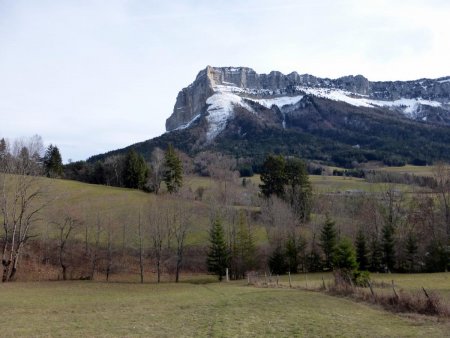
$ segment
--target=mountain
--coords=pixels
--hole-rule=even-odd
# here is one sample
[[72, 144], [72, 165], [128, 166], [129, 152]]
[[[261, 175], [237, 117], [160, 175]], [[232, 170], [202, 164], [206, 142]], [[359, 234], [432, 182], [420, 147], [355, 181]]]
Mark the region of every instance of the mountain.
[[[397, 164], [405, 162], [422, 163], [440, 160], [450, 160], [450, 77], [409, 81], [373, 82], [360, 75], [343, 77], [336, 79], [320, 78], [306, 74], [300, 75], [294, 72], [287, 75], [274, 71], [268, 74], [259, 74], [247, 67], [208, 67], [200, 71], [193, 83], [179, 92], [172, 115], [166, 121], [166, 133], [159, 137], [131, 146], [148, 157], [155, 146], [164, 147], [169, 141], [180, 149], [191, 154], [207, 149], [228, 153], [238, 157], [250, 157], [259, 161], [269, 152], [297, 155], [306, 158], [350, 167], [357, 163], [372, 160], [383, 161], [388, 164]], [[97, 160], [109, 155], [103, 154], [90, 159]]]

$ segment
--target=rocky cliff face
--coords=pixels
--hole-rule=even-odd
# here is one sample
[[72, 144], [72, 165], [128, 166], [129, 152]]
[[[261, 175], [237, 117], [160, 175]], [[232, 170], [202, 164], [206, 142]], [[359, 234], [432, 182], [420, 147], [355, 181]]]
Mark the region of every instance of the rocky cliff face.
[[[245, 67], [213, 67], [209, 66], [200, 72], [193, 83], [179, 92], [173, 112], [166, 122], [166, 130], [170, 131], [188, 126], [196, 119], [202, 116], [211, 116], [210, 123], [223, 128], [224, 123], [233, 115], [232, 108], [239, 105], [244, 106], [248, 100], [267, 106], [273, 103], [281, 109], [283, 105], [292, 105], [299, 101], [292, 98], [300, 98], [304, 95], [310, 95], [336, 101], [342, 101], [354, 106], [384, 109], [403, 113], [410, 118], [446, 123], [450, 123], [450, 77], [435, 79], [423, 79], [414, 81], [372, 82], [361, 75], [353, 76], [347, 76], [336, 79], [320, 78], [306, 74], [300, 75], [295, 72], [285, 75], [274, 70], [268, 74], [258, 74], [253, 69]], [[293, 110], [288, 107], [284, 107], [286, 111]], [[225, 115], [217, 114], [225, 111]]]

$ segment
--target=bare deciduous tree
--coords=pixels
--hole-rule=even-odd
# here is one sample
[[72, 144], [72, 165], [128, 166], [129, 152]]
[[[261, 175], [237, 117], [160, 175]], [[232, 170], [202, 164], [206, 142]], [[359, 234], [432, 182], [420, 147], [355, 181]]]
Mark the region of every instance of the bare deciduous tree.
[[179, 201], [173, 209], [171, 213], [172, 222], [171, 223], [172, 233], [175, 240], [176, 262], [175, 281], [178, 282], [183, 260], [183, 256], [185, 247], [185, 240], [187, 235], [190, 228], [191, 221], [190, 220], [190, 211]]
[[3, 224], [2, 253], [2, 264], [3, 268], [2, 281], [5, 282], [14, 279], [17, 271], [20, 257], [29, 238], [33, 236], [29, 232], [39, 219], [39, 215], [42, 209], [47, 205], [44, 196], [43, 182], [36, 176], [42, 171], [38, 160], [42, 157], [43, 149], [42, 141], [40, 137], [36, 136], [28, 140], [24, 140], [16, 141], [11, 149], [5, 144], [1, 161], [0, 176], [0, 208]]
[[67, 281], [67, 273], [66, 250], [66, 246], [68, 242], [70, 236], [76, 227], [82, 222], [78, 219], [69, 212], [67, 212], [62, 221], [55, 221], [52, 223], [56, 226], [59, 233], [58, 236], [58, 258], [59, 262], [62, 272], [62, 279]]
[[167, 240], [168, 236], [167, 217], [167, 208], [162, 209], [152, 204], [149, 209], [149, 228], [150, 238], [152, 245], [152, 250], [156, 265], [157, 279], [158, 284], [161, 279], [161, 269], [163, 253], [163, 243]]

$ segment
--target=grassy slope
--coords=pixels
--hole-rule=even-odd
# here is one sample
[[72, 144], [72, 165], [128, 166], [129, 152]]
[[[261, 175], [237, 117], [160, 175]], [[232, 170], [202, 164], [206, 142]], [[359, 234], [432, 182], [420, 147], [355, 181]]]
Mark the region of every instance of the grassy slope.
[[[42, 179], [45, 183], [49, 198], [53, 200], [50, 207], [44, 210], [43, 222], [34, 232], [43, 233], [47, 223], [53, 221], [55, 217], [61, 214], [61, 210], [68, 209], [75, 209], [75, 214], [79, 214], [88, 224], [90, 229], [94, 229], [99, 216], [102, 223], [109, 223], [116, 228], [116, 241], [120, 241], [121, 228], [125, 224], [130, 233], [135, 233], [139, 210], [145, 211], [152, 204], [158, 206], [169, 202], [162, 197], [135, 190], [97, 185], [65, 180]], [[196, 190], [201, 187], [205, 189], [203, 202], [187, 199], [186, 203], [196, 210], [193, 230], [188, 238], [188, 244], [203, 244], [207, 237], [208, 219], [208, 200], [209, 190], [217, 189], [219, 185], [223, 188], [223, 184], [206, 177], [185, 177], [186, 189], [195, 194]], [[372, 184], [358, 178], [351, 178], [332, 176], [310, 176], [314, 191], [320, 193], [344, 193], [359, 190], [369, 192], [376, 192], [386, 188], [384, 184]], [[249, 193], [243, 187], [236, 185], [233, 190], [238, 194], [244, 195]], [[258, 174], [248, 180], [257, 188], [261, 182]], [[412, 190], [411, 186], [403, 185], [396, 185], [397, 189], [407, 191]], [[257, 238], [264, 240], [264, 231], [257, 230]], [[258, 210], [258, 207], [246, 206], [247, 209]], [[82, 231], [77, 236], [82, 240]]]
[[402, 317], [359, 303], [314, 292], [284, 289], [260, 289], [246, 286], [242, 283], [194, 285], [190, 284], [111, 284], [88, 282], [43, 282], [39, 283], [14, 283], [0, 285], [0, 308], [2, 312], [2, 337], [31, 336], [142, 336], [165, 337], [186, 336], [190, 337], [223, 336], [278, 336], [282, 337], [305, 336], [316, 336], [413, 337], [423, 336], [442, 337], [448, 334], [450, 328], [448, 323], [437, 323], [430, 320]]

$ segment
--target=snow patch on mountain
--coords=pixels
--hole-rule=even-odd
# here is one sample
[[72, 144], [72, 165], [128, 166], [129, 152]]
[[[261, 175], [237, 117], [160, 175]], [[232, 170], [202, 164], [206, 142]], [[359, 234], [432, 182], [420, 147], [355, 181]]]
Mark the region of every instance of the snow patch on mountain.
[[188, 128], [197, 120], [201, 117], [201, 114], [199, 114], [195, 116], [192, 120], [185, 124], [178, 127], [179, 128], [173, 129], [176, 130], [180, 130]]
[[250, 100], [256, 102], [265, 107], [270, 109], [273, 105], [277, 106], [277, 107], [281, 108], [286, 105], [293, 105], [297, 103], [305, 96], [302, 95], [298, 95], [300, 96], [285, 96], [266, 99], [253, 99], [247, 98]]
[[206, 134], [208, 142], [212, 140], [224, 130], [228, 121], [234, 116], [234, 106], [241, 106], [250, 111], [254, 111], [240, 96], [227, 92], [221, 92], [219, 91], [214, 94], [208, 98], [206, 102], [209, 106], [207, 110], [207, 114], [206, 118], [208, 122], [209, 126], [208, 130]]
[[397, 108], [402, 110], [404, 114], [410, 117], [415, 117], [420, 110], [420, 105], [425, 105], [435, 107], [441, 107], [442, 105], [440, 102], [418, 98], [414, 98], [410, 99], [404, 98], [392, 101], [376, 100], [370, 99], [365, 96], [338, 89], [314, 88], [297, 86], [297, 90], [301, 91], [309, 95], [347, 103], [354, 106], [361, 107], [366, 107], [370, 108], [379, 107]]

